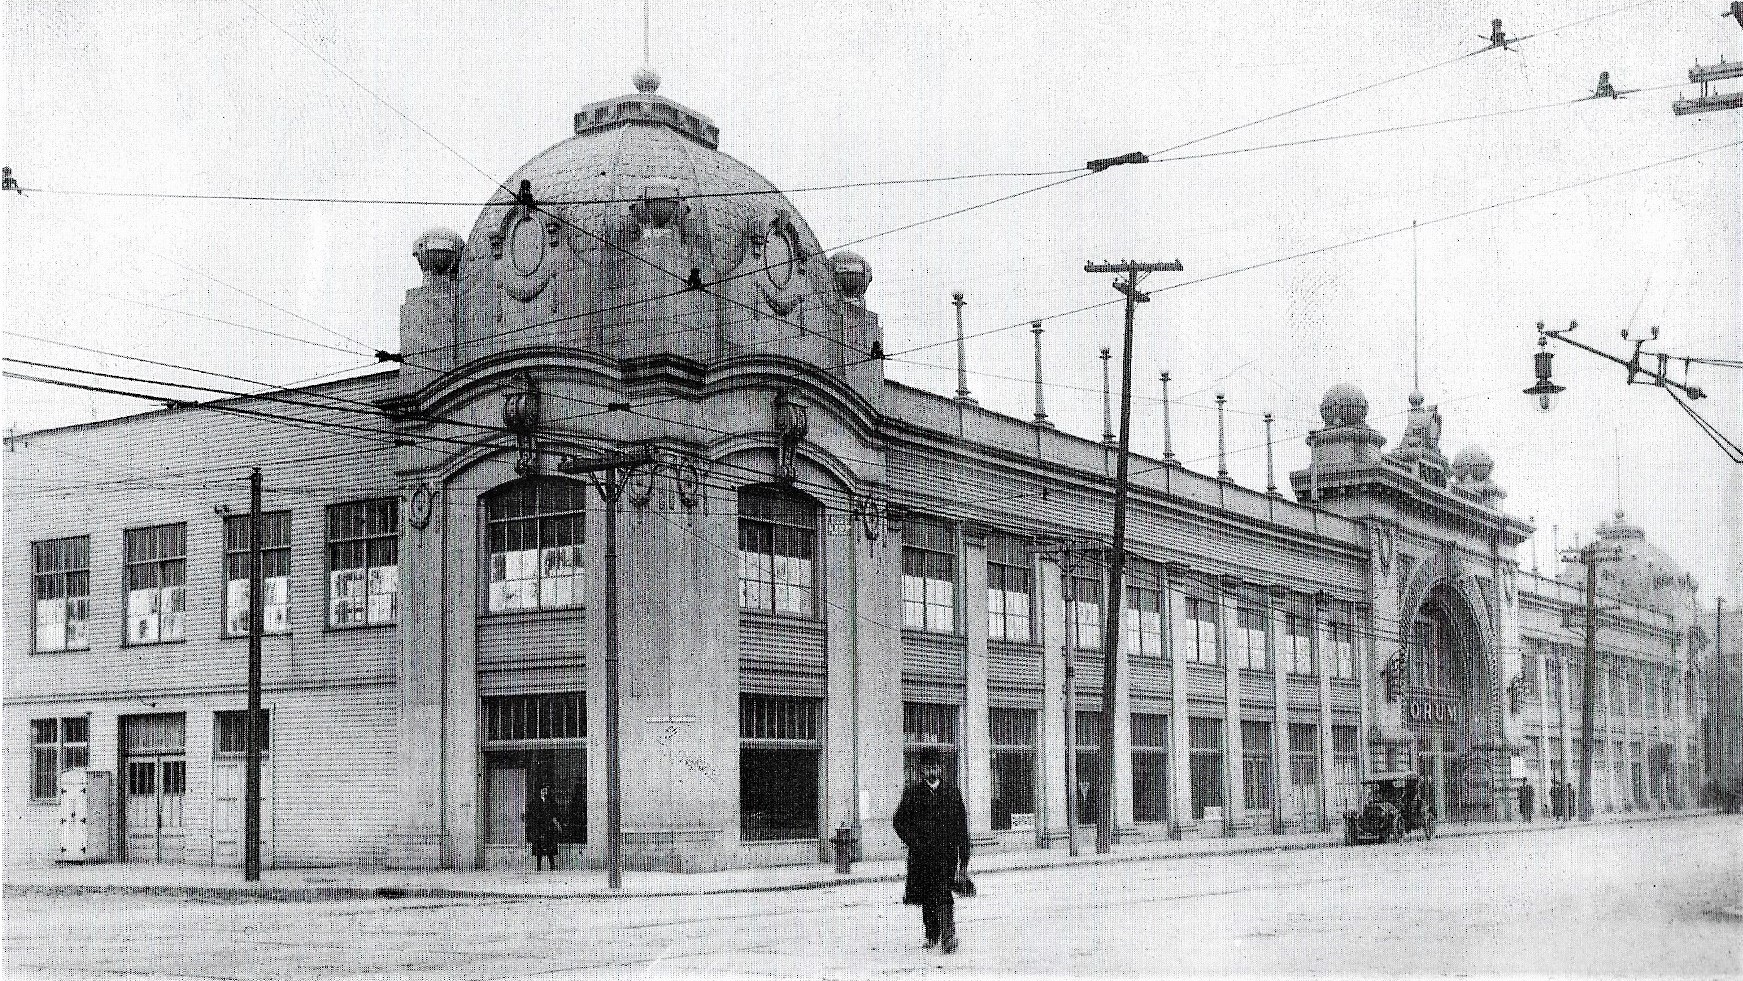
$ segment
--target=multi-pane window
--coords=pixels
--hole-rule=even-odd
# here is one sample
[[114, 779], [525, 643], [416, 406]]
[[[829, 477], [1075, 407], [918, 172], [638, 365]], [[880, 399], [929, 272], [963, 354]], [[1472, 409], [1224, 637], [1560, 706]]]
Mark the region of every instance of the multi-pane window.
[[1133, 713], [1130, 718], [1131, 731], [1133, 815], [1134, 822], [1162, 822], [1168, 820], [1168, 716], [1159, 714]]
[[958, 783], [958, 709], [956, 705], [927, 703], [903, 702], [903, 731], [905, 784], [920, 780], [920, 758], [928, 751], [938, 754], [944, 778], [949, 782]]
[[[217, 756], [245, 755], [247, 747], [247, 710], [227, 710], [214, 712], [214, 751]], [[263, 754], [270, 753], [270, 710], [262, 709], [260, 715], [260, 747]]]
[[1102, 713], [1093, 711], [1077, 711], [1075, 721], [1076, 753], [1075, 757], [1076, 803], [1079, 825], [1093, 825], [1097, 823], [1096, 790], [1101, 781], [1100, 757]]
[[1353, 611], [1349, 604], [1335, 603], [1332, 609], [1332, 618], [1327, 631], [1330, 648], [1333, 677], [1353, 680], [1357, 678], [1357, 649], [1354, 632]]
[[89, 536], [79, 536], [34, 543], [32, 547], [33, 578], [35, 595], [35, 650], [39, 652], [87, 649], [90, 584], [89, 565]]
[[[291, 516], [289, 511], [263, 513], [262, 520], [263, 632], [270, 634], [281, 634], [290, 632], [289, 597]], [[226, 586], [224, 597], [225, 635], [230, 636], [246, 635], [249, 631], [250, 532], [251, 518], [246, 514], [225, 517], [224, 526], [225, 549], [224, 572]]]
[[994, 535], [987, 538], [988, 636], [990, 640], [1028, 644], [1033, 638], [1031, 611], [1032, 575], [1027, 553], [1021, 540], [1008, 536]]
[[86, 716], [37, 719], [31, 720], [31, 800], [50, 801], [57, 799], [59, 774], [66, 770], [89, 765], [89, 721]]
[[551, 477], [535, 477], [516, 481], [490, 493], [485, 499], [486, 534], [489, 563], [488, 610], [494, 612], [568, 608], [583, 605], [585, 596], [583, 557], [586, 485], [578, 481]]
[[1209, 599], [1193, 596], [1185, 596], [1182, 600], [1182, 619], [1173, 632], [1173, 641], [1176, 647], [1176, 655], [1187, 661], [1206, 664], [1219, 664], [1217, 637], [1216, 604]]
[[1358, 725], [1334, 725], [1331, 730], [1332, 734], [1333, 765], [1339, 807], [1354, 807], [1359, 800], [1360, 730]]
[[1312, 676], [1316, 674], [1312, 636], [1311, 607], [1301, 601], [1292, 599], [1284, 612], [1283, 632], [1281, 636], [1282, 656], [1288, 673], [1300, 676]]
[[1102, 582], [1098, 570], [1086, 568], [1083, 575], [1072, 574], [1065, 578], [1069, 611], [1067, 625], [1071, 641], [1077, 650], [1099, 651], [1103, 648]]
[[126, 596], [127, 644], [143, 644], [183, 639], [185, 614], [186, 524], [174, 524], [126, 531], [124, 537]]
[[1189, 721], [1190, 778], [1192, 818], [1196, 820], [1205, 819], [1206, 808], [1222, 809], [1223, 803], [1223, 719], [1192, 717]]
[[1036, 711], [1032, 709], [989, 708], [989, 728], [991, 751], [991, 830], [1033, 830], [1035, 816], [1035, 776], [1037, 757]]
[[1235, 623], [1230, 638], [1234, 662], [1239, 667], [1251, 670], [1270, 670], [1271, 666], [1266, 638], [1266, 610], [1256, 602], [1244, 598], [1237, 602]]
[[587, 721], [584, 691], [500, 695], [481, 698], [480, 731], [485, 767], [486, 839], [491, 846], [524, 846], [526, 839], [524, 819], [542, 789], [548, 787], [557, 812], [556, 841], [566, 844], [585, 844], [587, 829]]
[[1521, 685], [1525, 695], [1534, 701], [1538, 693], [1538, 681], [1539, 659], [1537, 655], [1531, 654], [1523, 654], [1521, 660]]
[[955, 535], [952, 529], [943, 523], [910, 517], [904, 524], [902, 557], [903, 625], [905, 629], [951, 634], [956, 632], [956, 586], [957, 580]]
[[1123, 641], [1128, 656], [1160, 658], [1165, 654], [1162, 608], [1164, 594], [1161, 590], [1159, 570], [1151, 563], [1134, 559], [1129, 569], [1129, 578], [1125, 585], [1125, 606], [1122, 617]]
[[1288, 724], [1289, 762], [1291, 784], [1304, 801], [1312, 801], [1315, 797], [1320, 780], [1319, 751], [1319, 727], [1315, 723], [1293, 723]]
[[1562, 664], [1560, 660], [1552, 656], [1545, 661], [1545, 672], [1548, 699], [1553, 711], [1559, 711], [1562, 697]]
[[1249, 810], [1271, 810], [1274, 800], [1273, 787], [1272, 722], [1258, 720], [1242, 720], [1242, 739], [1244, 786], [1244, 805]]
[[1425, 617], [1416, 621], [1413, 628], [1413, 641], [1409, 654], [1409, 680], [1413, 687], [1446, 693], [1454, 692], [1452, 659], [1447, 637], [1439, 621]]
[[817, 522], [819, 510], [809, 499], [773, 488], [745, 488], [739, 494], [739, 576], [741, 608], [806, 617], [815, 616]]
[[741, 837], [746, 841], [815, 839], [819, 832], [820, 771], [819, 700], [746, 693], [740, 695], [740, 795]]
[[398, 501], [394, 497], [329, 506], [327, 513], [327, 534], [329, 575], [328, 622], [331, 627], [351, 627], [393, 623], [397, 621], [398, 576]]

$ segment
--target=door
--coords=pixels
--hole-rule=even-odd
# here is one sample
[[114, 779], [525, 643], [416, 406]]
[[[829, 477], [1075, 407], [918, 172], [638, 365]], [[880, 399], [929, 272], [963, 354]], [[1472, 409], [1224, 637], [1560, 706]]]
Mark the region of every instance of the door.
[[184, 809], [186, 791], [185, 716], [179, 713], [121, 717], [123, 860], [137, 862], [181, 862], [185, 860]]
[[487, 868], [521, 868], [526, 866], [529, 852], [526, 839], [524, 810], [528, 797], [527, 770], [521, 767], [493, 767], [489, 769], [487, 825]]
[[[213, 865], [240, 867], [243, 863], [245, 818], [245, 762], [233, 759], [214, 760], [213, 781]], [[264, 762], [261, 771], [261, 865], [266, 868], [272, 867], [273, 818], [271, 772]]]

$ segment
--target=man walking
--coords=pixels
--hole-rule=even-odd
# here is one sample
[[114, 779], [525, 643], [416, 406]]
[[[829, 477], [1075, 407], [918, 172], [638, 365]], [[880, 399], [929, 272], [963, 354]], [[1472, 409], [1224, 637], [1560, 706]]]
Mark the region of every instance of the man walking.
[[1524, 779], [1518, 789], [1518, 806], [1521, 817], [1524, 822], [1529, 823], [1533, 821], [1534, 813], [1534, 788], [1529, 779]]
[[919, 758], [921, 780], [906, 788], [893, 818], [894, 830], [908, 850], [904, 904], [921, 905], [927, 950], [941, 943], [944, 954], [957, 950], [952, 885], [960, 874], [965, 876], [970, 854], [965, 807], [958, 789], [942, 780], [941, 757], [934, 751], [924, 751]]

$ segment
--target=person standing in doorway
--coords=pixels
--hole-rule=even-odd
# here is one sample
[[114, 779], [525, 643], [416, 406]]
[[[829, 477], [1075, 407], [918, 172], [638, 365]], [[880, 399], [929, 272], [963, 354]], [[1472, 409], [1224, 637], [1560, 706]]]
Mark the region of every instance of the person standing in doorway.
[[928, 750], [919, 757], [921, 779], [906, 788], [893, 818], [894, 830], [908, 850], [904, 904], [921, 906], [927, 950], [941, 943], [944, 954], [957, 950], [952, 886], [959, 876], [966, 876], [970, 850], [965, 807], [957, 787], [943, 781], [940, 755]]
[[535, 872], [547, 862], [551, 870], [557, 870], [558, 841], [562, 828], [558, 807], [548, 784], [540, 784], [533, 800], [529, 803], [525, 813], [526, 834], [535, 859]]
[[1518, 806], [1522, 820], [1527, 823], [1532, 822], [1534, 817], [1534, 788], [1530, 780], [1523, 780], [1518, 790]]

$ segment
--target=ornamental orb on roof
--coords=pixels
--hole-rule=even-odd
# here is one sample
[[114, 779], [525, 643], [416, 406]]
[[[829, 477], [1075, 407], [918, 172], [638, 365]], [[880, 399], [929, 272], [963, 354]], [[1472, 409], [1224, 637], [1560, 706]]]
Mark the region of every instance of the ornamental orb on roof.
[[452, 276], [456, 270], [460, 254], [464, 247], [464, 239], [457, 233], [445, 228], [433, 228], [420, 235], [414, 243], [413, 255], [426, 278]]
[[1477, 446], [1470, 446], [1460, 451], [1455, 457], [1452, 463], [1452, 469], [1455, 476], [1462, 480], [1473, 482], [1481, 482], [1489, 480], [1494, 468], [1494, 459], [1488, 452]]
[[1364, 394], [1358, 387], [1351, 383], [1339, 383], [1328, 389], [1320, 404], [1320, 414], [1326, 426], [1332, 427], [1364, 425], [1369, 406]]
[[830, 256], [830, 266], [833, 271], [837, 287], [843, 296], [851, 300], [858, 300], [863, 298], [872, 280], [872, 272], [868, 262], [861, 256], [851, 251], [841, 250]]

